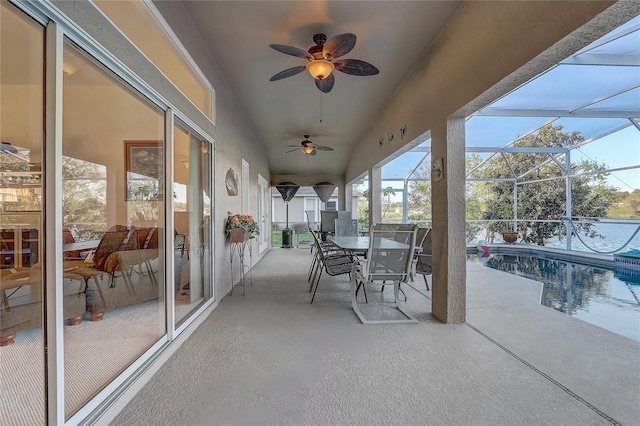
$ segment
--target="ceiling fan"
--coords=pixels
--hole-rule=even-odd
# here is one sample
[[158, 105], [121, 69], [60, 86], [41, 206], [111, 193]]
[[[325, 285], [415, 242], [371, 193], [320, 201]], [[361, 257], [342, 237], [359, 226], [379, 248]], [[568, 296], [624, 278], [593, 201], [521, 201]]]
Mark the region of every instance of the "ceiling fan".
[[325, 93], [331, 92], [335, 81], [333, 72], [334, 69], [350, 75], [361, 76], [377, 75], [379, 71], [375, 66], [365, 61], [354, 59], [346, 59], [334, 60], [352, 51], [356, 41], [356, 35], [351, 33], [343, 33], [335, 36], [327, 40], [327, 36], [323, 34], [317, 34], [313, 36], [313, 41], [317, 44], [306, 51], [296, 47], [271, 43], [269, 46], [282, 53], [307, 59], [309, 61], [306, 65], [293, 67], [282, 71], [271, 77], [270, 82], [293, 76], [306, 70], [311, 74], [318, 89]]
[[313, 143], [313, 142], [308, 139], [310, 135], [303, 135], [305, 140], [301, 141], [300, 145], [288, 145], [284, 147], [289, 148], [296, 148], [285, 152], [288, 153], [293, 152], [299, 149], [306, 155], [316, 155], [316, 150], [325, 151], [333, 151], [333, 148]]

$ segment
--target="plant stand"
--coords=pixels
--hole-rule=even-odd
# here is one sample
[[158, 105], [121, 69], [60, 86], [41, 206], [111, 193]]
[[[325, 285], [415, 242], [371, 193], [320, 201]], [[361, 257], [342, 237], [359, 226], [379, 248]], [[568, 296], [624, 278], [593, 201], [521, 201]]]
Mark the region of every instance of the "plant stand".
[[[251, 238], [246, 230], [239, 228], [230, 230], [230, 240], [231, 244], [230, 249], [230, 259], [232, 286], [230, 294], [232, 296], [234, 286], [243, 286], [243, 296], [245, 295], [246, 289], [245, 258], [245, 253], [248, 246], [249, 260], [248, 269], [248, 279], [251, 286], [252, 284], [252, 275], [251, 266], [252, 262], [251, 245]], [[240, 279], [237, 285], [235, 284], [234, 271], [234, 264], [233, 266], [234, 258], [237, 252], [240, 263]]]

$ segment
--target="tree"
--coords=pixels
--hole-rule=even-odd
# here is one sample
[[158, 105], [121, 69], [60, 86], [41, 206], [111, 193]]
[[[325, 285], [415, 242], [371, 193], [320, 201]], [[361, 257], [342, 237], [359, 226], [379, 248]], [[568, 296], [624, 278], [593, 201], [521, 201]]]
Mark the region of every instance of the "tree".
[[[430, 171], [430, 162], [423, 162], [414, 172], [412, 176], [413, 180], [409, 182], [408, 191], [408, 205], [409, 215], [408, 219], [413, 221], [422, 220], [432, 220], [432, 209]], [[467, 183], [466, 190], [466, 215], [467, 219], [482, 219], [483, 202], [485, 197], [483, 189], [475, 183]], [[483, 228], [481, 224], [470, 222], [466, 222], [466, 239], [468, 243], [474, 240]], [[466, 157], [466, 166], [467, 170], [471, 170], [481, 163], [481, 158], [476, 154], [471, 154]]]
[[390, 198], [392, 195], [396, 195], [394, 190], [391, 186], [384, 188], [382, 192], [383, 197], [386, 197], [386, 204], [382, 215], [382, 219], [384, 219], [385, 218], [390, 206]]
[[[538, 222], [542, 220], [559, 221], [566, 213], [566, 194], [564, 170], [544, 153], [509, 153], [502, 156], [495, 156], [487, 162], [482, 174], [487, 178], [515, 178], [528, 173], [518, 180], [518, 219], [527, 219], [518, 223], [518, 230], [523, 241], [543, 245], [547, 239], [558, 235], [561, 229], [559, 222]], [[615, 190], [605, 184], [607, 166], [593, 161], [583, 160], [571, 165], [571, 175], [590, 174], [571, 178], [572, 204], [572, 216], [591, 217], [597, 218], [605, 216]], [[514, 182], [485, 182], [488, 195], [483, 219], [513, 219]], [[563, 131], [563, 126], [546, 125], [536, 134], [526, 136], [518, 140], [515, 146], [540, 147], [569, 147], [584, 141], [584, 137], [578, 132], [567, 133]], [[506, 222], [493, 222], [488, 225], [488, 229], [493, 232], [509, 231], [512, 225]], [[600, 235], [592, 229], [592, 224], [575, 224], [576, 231], [592, 237]]]
[[65, 225], [74, 228], [78, 242], [98, 238], [105, 231], [106, 219], [106, 198], [107, 188], [105, 167], [101, 165], [65, 156], [64, 155], [62, 163], [63, 189], [63, 221]]
[[422, 220], [431, 220], [432, 216], [430, 168], [430, 162], [425, 158], [414, 171], [410, 177], [412, 180], [409, 181], [407, 192], [408, 214], [408, 219], [413, 221]]
[[640, 189], [636, 189], [633, 191], [626, 197], [625, 202], [627, 204], [632, 208], [633, 212], [636, 216], [640, 215]]

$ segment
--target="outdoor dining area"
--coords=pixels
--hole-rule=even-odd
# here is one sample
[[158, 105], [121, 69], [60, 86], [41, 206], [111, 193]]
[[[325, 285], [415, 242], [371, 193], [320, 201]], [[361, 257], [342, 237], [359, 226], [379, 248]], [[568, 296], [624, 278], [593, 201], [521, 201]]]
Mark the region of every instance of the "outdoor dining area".
[[[429, 287], [426, 276], [431, 274], [431, 249], [430, 228], [421, 228], [416, 224], [402, 224], [382, 223], [374, 225], [367, 235], [360, 235], [357, 230], [357, 221], [353, 219], [335, 219], [334, 231], [314, 230], [309, 222], [308, 229], [314, 240], [311, 250], [312, 255], [307, 278], [312, 304], [320, 286], [323, 273], [329, 276], [339, 276], [344, 275], [350, 284], [351, 305], [359, 320], [364, 324], [399, 323], [416, 323], [416, 319], [404, 309], [402, 299], [407, 297], [401, 286], [409, 286], [417, 275], [423, 275], [427, 291]], [[369, 305], [366, 289], [379, 286], [383, 292], [386, 285], [393, 288], [393, 305], [401, 315], [401, 318], [394, 314], [386, 318], [368, 318], [361, 308], [362, 304], [358, 297], [361, 292], [365, 304]], [[370, 311], [381, 310], [367, 307], [364, 312]]]

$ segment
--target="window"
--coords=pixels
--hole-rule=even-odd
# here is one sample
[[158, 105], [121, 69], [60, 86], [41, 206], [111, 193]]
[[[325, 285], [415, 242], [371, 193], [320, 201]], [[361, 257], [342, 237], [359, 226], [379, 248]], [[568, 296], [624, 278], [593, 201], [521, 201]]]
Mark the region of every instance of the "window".
[[317, 221], [317, 198], [313, 197], [315, 198], [305, 198], [305, 202], [304, 206], [306, 213], [307, 211], [309, 216], [308, 220], [312, 223]]
[[333, 199], [334, 200], [328, 200], [326, 203], [326, 210], [335, 211], [337, 210], [337, 200]]
[[126, 1], [94, 0], [94, 4], [159, 68], [201, 112], [215, 123], [214, 91], [188, 54], [154, 6], [146, 1], [132, 0]]
[[105, 166], [80, 159], [63, 156], [62, 166], [63, 186], [63, 203], [64, 209], [63, 228], [70, 233], [67, 236], [68, 242], [80, 242], [100, 239], [106, 228], [107, 180], [107, 170]]

